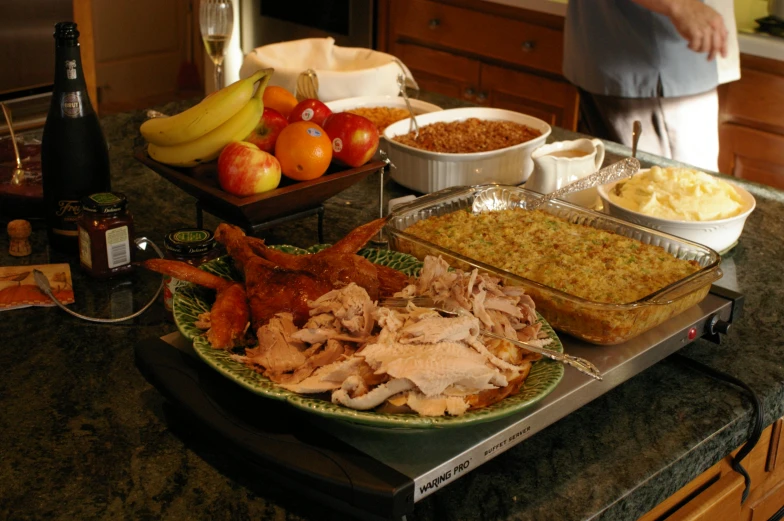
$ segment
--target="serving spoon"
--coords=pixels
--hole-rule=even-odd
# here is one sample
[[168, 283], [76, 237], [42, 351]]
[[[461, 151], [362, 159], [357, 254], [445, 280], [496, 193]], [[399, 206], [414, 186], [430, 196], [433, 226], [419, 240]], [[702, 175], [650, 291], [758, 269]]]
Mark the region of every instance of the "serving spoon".
[[[632, 158], [636, 158], [638, 144], [642, 130], [642, 128], [640, 120], [636, 120], [633, 122], [632, 137]], [[621, 189], [623, 185], [622, 183], [617, 183], [614, 187], [614, 193], [619, 196], [621, 195]]]
[[415, 140], [419, 138], [419, 127], [415, 117], [415, 115], [409, 100], [406, 90], [406, 81], [405, 77], [402, 73], [397, 76], [397, 82], [400, 89], [400, 93], [404, 100], [410, 115], [410, 121], [409, 132], [411, 132], [411, 127], [413, 124], [414, 132], [414, 136]]
[[632, 157], [636, 158], [638, 144], [642, 130], [641, 122], [638, 120], [633, 121], [632, 142]]
[[638, 172], [640, 168], [640, 163], [636, 158], [630, 157], [621, 160], [567, 185], [557, 190], [532, 201], [526, 201], [526, 209], [532, 210], [541, 206], [552, 199], [559, 198], [565, 195], [573, 192], [585, 190], [592, 187], [605, 184], [631, 176]]

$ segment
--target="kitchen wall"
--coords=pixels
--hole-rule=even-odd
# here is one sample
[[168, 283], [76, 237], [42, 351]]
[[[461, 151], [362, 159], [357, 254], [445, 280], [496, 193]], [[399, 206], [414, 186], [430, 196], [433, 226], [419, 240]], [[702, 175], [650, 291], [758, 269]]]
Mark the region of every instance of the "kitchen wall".
[[11, 91], [15, 92], [31, 87], [53, 83], [54, 65], [54, 42], [53, 35], [55, 23], [72, 19], [72, 7], [71, 0], [2, 0], [0, 10], [0, 69], [0, 93]]
[[736, 20], [737, 26], [739, 31], [748, 31], [753, 30], [756, 26], [755, 20], [767, 16], [767, 0], [734, 0]]

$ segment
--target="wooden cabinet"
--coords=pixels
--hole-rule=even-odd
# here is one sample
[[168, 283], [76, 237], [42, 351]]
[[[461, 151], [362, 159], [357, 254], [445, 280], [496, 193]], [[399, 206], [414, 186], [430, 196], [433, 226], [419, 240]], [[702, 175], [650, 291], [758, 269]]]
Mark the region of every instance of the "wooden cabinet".
[[741, 505], [741, 501], [745, 486], [743, 477], [732, 469], [730, 456], [720, 461], [642, 517], [637, 521], [657, 521], [665, 519], [669, 521], [766, 521], [784, 505], [784, 442], [781, 438], [784, 424], [784, 420], [780, 419], [764, 430], [757, 444], [741, 463], [751, 478], [751, 489], [746, 501]]
[[424, 89], [467, 100], [478, 105], [506, 108], [527, 113], [555, 125], [574, 130], [577, 124], [578, 92], [561, 75], [563, 44], [563, 18], [486, 2], [472, 2], [468, 0], [380, 0], [378, 48], [399, 57], [411, 70], [420, 86]]
[[741, 80], [723, 85], [719, 88], [720, 110], [720, 144], [719, 167], [721, 172], [738, 177], [784, 189], [784, 62], [746, 55], [741, 55]]
[[197, 17], [189, 8], [198, 9], [198, 2], [194, 0], [178, 0], [162, 2], [155, 0], [139, 0], [135, 2], [119, 2], [112, 0], [74, 0], [74, 15], [81, 34], [80, 39], [83, 67], [93, 105], [103, 113], [147, 107], [181, 97], [190, 97], [204, 93], [201, 81], [189, 81], [186, 90], [182, 89], [184, 82], [178, 76], [184, 63], [189, 61], [195, 65], [198, 76], [203, 77], [203, 56]]

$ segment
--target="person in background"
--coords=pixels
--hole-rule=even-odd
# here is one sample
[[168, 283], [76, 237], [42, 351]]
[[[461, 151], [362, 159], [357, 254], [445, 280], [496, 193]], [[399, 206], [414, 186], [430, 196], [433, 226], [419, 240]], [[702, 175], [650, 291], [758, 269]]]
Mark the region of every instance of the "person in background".
[[716, 88], [719, 84], [740, 79], [739, 55], [732, 0], [570, 0], [567, 8], [564, 45], [564, 76], [580, 89], [581, 130], [592, 135], [631, 146], [633, 121], [640, 120], [642, 125], [639, 150], [670, 158], [710, 171], [718, 171], [718, 97]]

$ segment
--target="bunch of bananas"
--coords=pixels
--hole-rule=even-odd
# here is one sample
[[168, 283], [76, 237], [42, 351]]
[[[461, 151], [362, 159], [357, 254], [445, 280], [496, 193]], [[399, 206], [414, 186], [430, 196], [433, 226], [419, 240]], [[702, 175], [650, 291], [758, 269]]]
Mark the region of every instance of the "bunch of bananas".
[[[156, 118], [145, 121], [139, 129], [148, 143], [148, 154], [156, 161], [174, 166], [189, 167], [216, 159], [222, 150], [228, 143], [245, 139], [258, 124], [263, 112], [263, 93], [274, 69], [264, 69], [245, 79], [236, 82], [208, 96], [197, 105], [171, 117]], [[254, 85], [259, 82], [258, 88], [254, 95]]]

